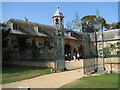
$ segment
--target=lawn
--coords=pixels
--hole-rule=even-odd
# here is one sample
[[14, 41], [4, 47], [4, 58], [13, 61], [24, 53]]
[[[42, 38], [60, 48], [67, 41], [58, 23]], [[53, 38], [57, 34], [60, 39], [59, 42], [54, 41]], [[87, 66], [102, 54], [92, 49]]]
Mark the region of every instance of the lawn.
[[2, 68], [2, 84], [4, 84], [17, 81], [28, 79], [42, 75], [49, 74], [50, 72], [50, 68], [36, 68], [30, 67], [16, 66], [6, 66]]
[[106, 74], [99, 76], [92, 76], [84, 77], [80, 79], [74, 81], [65, 85], [64, 85], [57, 90], [61, 89], [60, 90], [63, 88], [118, 88], [118, 74], [112, 74], [114, 73], [110, 74]]

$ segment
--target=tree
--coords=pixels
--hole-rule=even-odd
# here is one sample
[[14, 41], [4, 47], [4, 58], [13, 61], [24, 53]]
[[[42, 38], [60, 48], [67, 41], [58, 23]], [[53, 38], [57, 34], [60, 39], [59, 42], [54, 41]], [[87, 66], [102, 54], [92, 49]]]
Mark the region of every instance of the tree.
[[67, 22], [66, 26], [66, 30], [69, 29], [73, 30], [71, 29], [73, 29], [72, 24], [71, 22]]
[[92, 15], [86, 15], [88, 16], [84, 16], [81, 20], [82, 24], [82, 30], [86, 32], [93, 32], [97, 30], [97, 31], [101, 29], [103, 25], [104, 27], [106, 23], [106, 22], [104, 18], [98, 16]]
[[116, 29], [117, 23], [113, 23], [109, 25], [111, 29]]
[[106, 23], [104, 27], [107, 29], [110, 29], [110, 24]]
[[118, 29], [120, 28], [120, 22], [118, 22], [116, 26], [117, 30]]
[[110, 46], [105, 47], [104, 50], [104, 51], [106, 55], [107, 56], [111, 55], [111, 51], [114, 51], [116, 48], [115, 44], [111, 44], [110, 42]]
[[68, 29], [72, 29], [70, 30], [77, 29], [81, 29], [81, 20], [77, 12], [76, 13], [74, 18], [75, 19], [70, 22], [67, 22], [66, 27]]
[[114, 44], [110, 44], [110, 50], [113, 51], [117, 48], [116, 47]]
[[108, 46], [103, 49], [104, 50], [104, 54], [107, 56], [110, 56], [110, 46], [109, 48]]
[[120, 22], [116, 23], [108, 24], [108, 22], [105, 26], [105, 28], [110, 29], [119, 29], [120, 27]]

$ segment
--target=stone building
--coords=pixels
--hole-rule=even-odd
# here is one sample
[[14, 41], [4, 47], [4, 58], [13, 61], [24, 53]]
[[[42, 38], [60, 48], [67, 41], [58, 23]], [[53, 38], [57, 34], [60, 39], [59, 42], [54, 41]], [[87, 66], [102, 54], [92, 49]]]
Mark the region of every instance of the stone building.
[[[110, 55], [120, 55], [120, 29], [114, 29], [112, 30], [108, 30], [103, 32], [104, 46], [104, 48], [109, 47], [110, 47], [111, 50], [108, 52]], [[98, 51], [98, 55], [101, 56], [102, 56], [102, 37], [101, 32], [99, 32], [97, 33], [97, 37], [98, 45], [97, 43], [98, 47], [97, 45]], [[113, 47], [116, 47], [112, 49], [111, 45], [112, 43]], [[107, 54], [106, 52], [105, 55]]]
[[[55, 49], [56, 43], [55, 44], [56, 36], [60, 31], [58, 31], [63, 29], [64, 38], [64, 41], [63, 46], [64, 44], [64, 49], [62, 49], [66, 52], [62, 53], [66, 55], [70, 54], [70, 57], [68, 58], [72, 59], [72, 55], [75, 53], [76, 55], [79, 51], [79, 53], [83, 52], [79, 50], [81, 50], [82, 40], [82, 33], [78, 33], [74, 31], [70, 30], [64, 30], [63, 20], [64, 18], [63, 14], [57, 8], [57, 10], [53, 16], [52, 15], [53, 22], [53, 26], [45, 25], [33, 22], [30, 22], [25, 16], [24, 20], [12, 19], [10, 19], [6, 21], [1, 24], [1, 28], [3, 32], [3, 60], [6, 61], [6, 60], [9, 61], [13, 60], [14, 61], [50, 61], [54, 60]], [[67, 57], [66, 59], [68, 59]]]

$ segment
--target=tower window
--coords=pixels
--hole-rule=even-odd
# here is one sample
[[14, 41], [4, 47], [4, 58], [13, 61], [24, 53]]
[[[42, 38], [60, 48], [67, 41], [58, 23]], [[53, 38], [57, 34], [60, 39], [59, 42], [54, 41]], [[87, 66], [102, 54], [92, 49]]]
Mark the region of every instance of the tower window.
[[57, 18], [56, 21], [57, 22], [60, 20]]

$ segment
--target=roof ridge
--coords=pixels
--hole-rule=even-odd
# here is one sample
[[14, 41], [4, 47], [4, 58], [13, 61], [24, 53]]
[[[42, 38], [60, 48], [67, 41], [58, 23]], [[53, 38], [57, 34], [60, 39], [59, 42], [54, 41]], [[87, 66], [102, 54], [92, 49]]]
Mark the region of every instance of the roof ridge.
[[9, 21], [14, 20], [16, 20], [14, 21], [18, 20], [18, 21], [27, 23], [36, 24], [37, 26], [40, 25], [51, 27], [53, 27], [55, 26], [41, 24], [39, 23], [27, 21], [23, 21], [23, 20], [10, 18], [11, 19], [6, 20], [8, 21], [11, 20]]

